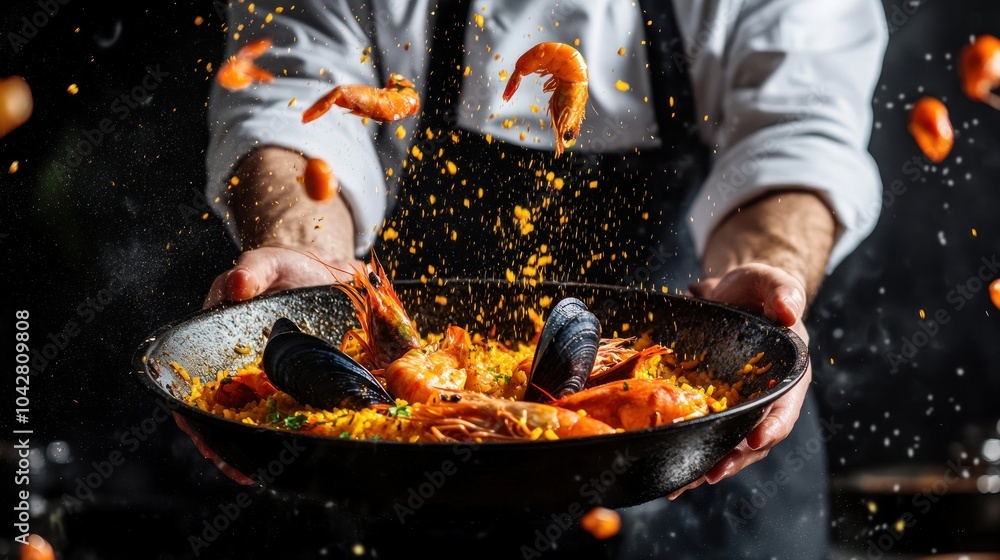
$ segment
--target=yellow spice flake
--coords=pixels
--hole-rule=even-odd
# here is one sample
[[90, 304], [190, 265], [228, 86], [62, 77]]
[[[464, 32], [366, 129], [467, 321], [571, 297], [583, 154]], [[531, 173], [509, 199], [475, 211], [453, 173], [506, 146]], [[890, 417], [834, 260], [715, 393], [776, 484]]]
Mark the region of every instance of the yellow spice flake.
[[269, 12], [265, 18], [265, 23], [271, 23], [273, 20], [273, 14], [270, 13]]
[[73, 83], [68, 86], [67, 90], [69, 94], [74, 95], [78, 93], [79, 89], [77, 85], [78, 84]]
[[505, 81], [508, 77], [508, 73], [506, 69], [501, 69], [499, 72], [499, 77], [501, 81]]
[[398, 139], [402, 139], [406, 136], [406, 132], [405, 128], [401, 125], [399, 125], [395, 131], [395, 134]]
[[8, 174], [12, 174], [16, 173], [19, 169], [19, 161], [17, 160], [13, 160], [15, 161], [12, 161], [8, 169]]
[[619, 48], [617, 52], [619, 56], [623, 56], [626, 54], [626, 50], [624, 46], [623, 46]]
[[506, 272], [506, 278], [509, 282], [513, 282], [516, 278], [515, 274], [511, 269], [507, 269]]
[[204, 21], [204, 18], [201, 16], [196, 16], [195, 20], [194, 18], [194, 23], [196, 26], [200, 26]]
[[446, 162], [446, 167], [449, 174], [454, 175], [457, 173], [457, 167], [455, 163], [449, 160], [447, 161]]
[[531, 111], [535, 113], [539, 113], [540, 112], [540, 108], [538, 105], [532, 104], [529, 107]]
[[447, 305], [448, 299], [447, 301], [447, 297], [438, 295], [440, 296], [435, 296], [435, 302], [439, 305], [443, 306]]
[[390, 241], [398, 238], [398, 232], [391, 227], [389, 227], [384, 229], [382, 236], [384, 240]]
[[463, 76], [469, 76], [471, 73], [471, 67], [467, 65], [464, 70], [463, 72]]
[[298, 98], [294, 97], [289, 101], [288, 106], [288, 107], [292, 107], [296, 105], [297, 99]]
[[590, 181], [589, 186], [588, 184], [589, 188], [594, 189], [598, 187], [598, 181], [596, 180], [592, 180], [594, 181]]
[[616, 81], [615, 86], [618, 91], [620, 91], [625, 92], [630, 90], [630, 85], [626, 82], [622, 81], [620, 79]]
[[474, 14], [474, 20], [476, 25], [481, 28], [484, 28], [485, 23], [485, 19], [483, 15], [476, 13], [478, 14]]
[[539, 301], [539, 305], [543, 308], [548, 308], [551, 304], [553, 300], [553, 298], [549, 296], [542, 296]]

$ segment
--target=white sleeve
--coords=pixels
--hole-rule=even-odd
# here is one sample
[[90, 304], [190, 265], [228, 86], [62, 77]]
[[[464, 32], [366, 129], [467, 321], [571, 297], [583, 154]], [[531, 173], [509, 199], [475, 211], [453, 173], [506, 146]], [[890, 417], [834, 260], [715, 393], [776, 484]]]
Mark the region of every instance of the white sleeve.
[[[378, 78], [371, 62], [361, 63], [362, 51], [368, 44], [368, 38], [356, 15], [342, 2], [304, 1], [293, 6], [274, 0], [258, 0], [253, 4], [231, 2], [227, 16], [229, 28], [225, 59], [247, 42], [258, 38], [271, 37], [274, 46], [256, 62], [277, 77], [271, 84], [259, 83], [240, 91], [229, 91], [213, 83], [208, 107], [210, 138], [206, 159], [207, 171], [207, 194], [216, 213], [225, 220], [231, 236], [239, 243], [223, 194], [236, 167], [244, 156], [254, 148], [269, 145], [283, 147], [327, 161], [340, 183], [341, 193], [353, 215], [359, 257], [370, 246], [385, 214], [386, 202], [385, 180], [370, 129], [358, 117], [345, 115], [336, 107], [318, 120], [305, 124], [301, 122], [301, 112], [338, 83], [376, 84]], [[278, 13], [277, 4], [284, 4], [285, 8]]]
[[793, 186], [814, 190], [831, 206], [838, 221], [838, 235], [826, 268], [829, 273], [872, 232], [881, 210], [882, 185], [877, 166], [867, 150], [872, 124], [872, 96], [880, 71], [888, 36], [882, 5], [876, 0], [749, 0], [742, 2], [719, 0], [703, 12], [725, 20], [726, 40], [698, 34], [686, 43], [692, 58], [693, 87], [705, 104], [700, 117], [703, 136], [717, 150], [710, 173], [691, 209], [692, 232], [698, 254], [702, 256], [710, 233], [729, 212], [770, 190]]

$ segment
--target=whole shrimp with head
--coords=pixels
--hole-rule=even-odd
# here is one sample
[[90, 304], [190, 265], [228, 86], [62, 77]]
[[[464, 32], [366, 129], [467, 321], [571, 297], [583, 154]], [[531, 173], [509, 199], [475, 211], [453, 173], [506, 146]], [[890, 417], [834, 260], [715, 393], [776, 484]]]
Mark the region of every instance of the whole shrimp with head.
[[554, 42], [542, 42], [527, 51], [519, 58], [503, 94], [503, 101], [509, 101], [518, 88], [523, 77], [533, 73], [552, 76], [544, 83], [543, 92], [552, 93], [548, 107], [555, 136], [555, 156], [560, 156], [566, 148], [566, 143], [575, 139], [579, 134], [581, 125], [585, 115], [585, 106], [588, 99], [588, 72], [587, 65], [582, 55], [573, 47], [567, 44]]

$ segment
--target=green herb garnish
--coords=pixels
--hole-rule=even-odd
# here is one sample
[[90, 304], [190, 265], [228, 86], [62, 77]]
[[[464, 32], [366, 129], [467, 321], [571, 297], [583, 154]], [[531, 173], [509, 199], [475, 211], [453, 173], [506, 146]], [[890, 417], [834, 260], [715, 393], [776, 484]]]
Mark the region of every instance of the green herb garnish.
[[391, 417], [404, 417], [409, 418], [412, 410], [410, 405], [396, 406], [389, 406], [388, 412]]
[[266, 417], [266, 421], [271, 424], [275, 424], [281, 421], [281, 412], [274, 410], [276, 411], [269, 412]]
[[627, 382], [623, 382], [623, 391], [628, 391], [629, 389], [628, 383]]
[[342, 439], [348, 439], [350, 438], [350, 434], [346, 431], [344, 431], [340, 434], [339, 438]]
[[296, 415], [287, 417], [283, 420], [286, 426], [292, 429], [300, 429], [307, 418], [307, 416], [300, 414]]

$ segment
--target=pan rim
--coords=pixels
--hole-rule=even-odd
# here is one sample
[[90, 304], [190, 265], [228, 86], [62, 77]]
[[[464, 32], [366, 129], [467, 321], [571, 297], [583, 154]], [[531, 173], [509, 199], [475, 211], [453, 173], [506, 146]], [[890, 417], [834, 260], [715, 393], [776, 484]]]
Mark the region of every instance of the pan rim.
[[[557, 446], [597, 445], [612, 441], [623, 442], [650, 437], [656, 433], [662, 433], [761, 411], [785, 394], [801, 381], [809, 364], [809, 353], [807, 344], [792, 329], [771, 322], [765, 318], [732, 306], [692, 296], [659, 292], [640, 288], [598, 283], [546, 281], [539, 286], [613, 290], [619, 293], [635, 293], [678, 301], [690, 301], [736, 315], [767, 329], [772, 329], [792, 342], [795, 349], [795, 359], [788, 374], [767, 393], [720, 412], [684, 421], [636, 430], [547, 441], [493, 441], [476, 443], [481, 446], [512, 448], [550, 449]], [[331, 285], [318, 285], [283, 290], [261, 295], [241, 302], [225, 303], [199, 310], [161, 326], [143, 340], [134, 353], [131, 361], [133, 373], [139, 377], [140, 383], [156, 397], [167, 399], [173, 412], [192, 414], [202, 420], [230, 427], [238, 426], [248, 431], [280, 437], [316, 439], [330, 445], [363, 446], [398, 446], [425, 450], [430, 448], [449, 449], [468, 445], [472, 442], [406, 442], [387, 440], [363, 440], [334, 438], [323, 435], [288, 431], [270, 427], [254, 426], [206, 412], [174, 395], [153, 379], [151, 354], [164, 334], [192, 321], [230, 309], [255, 305], [262, 301], [281, 298], [297, 293], [316, 292], [323, 289], [332, 289]], [[506, 279], [453, 277], [440, 279], [445, 284], [510, 284]], [[392, 280], [394, 287], [424, 285], [419, 279]]]

